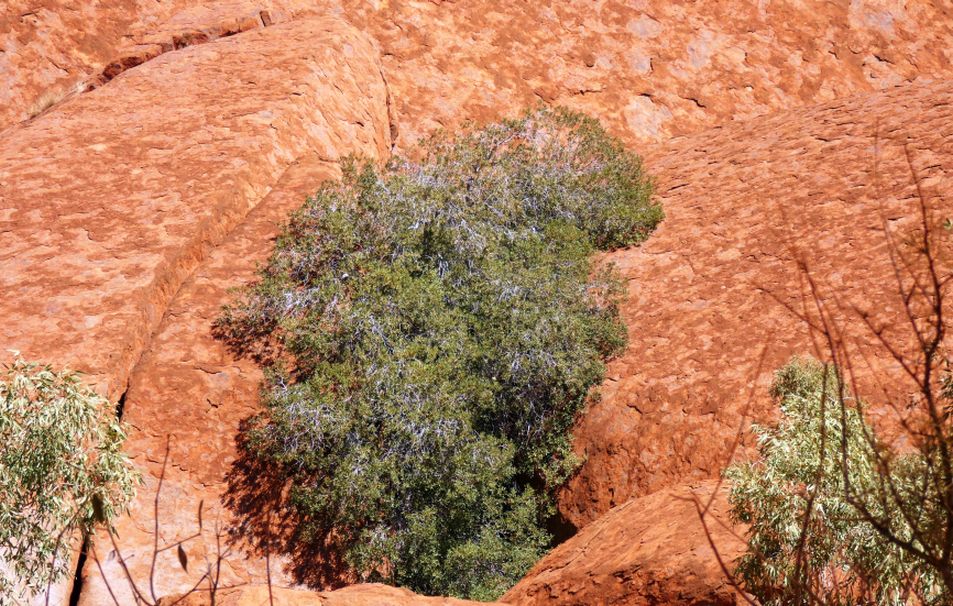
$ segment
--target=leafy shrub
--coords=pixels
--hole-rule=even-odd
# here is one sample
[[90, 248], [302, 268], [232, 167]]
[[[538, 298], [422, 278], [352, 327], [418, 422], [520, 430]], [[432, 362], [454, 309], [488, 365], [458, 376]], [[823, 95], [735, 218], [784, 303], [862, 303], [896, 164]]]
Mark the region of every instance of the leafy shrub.
[[27, 596], [41, 592], [67, 574], [76, 537], [86, 535], [98, 524], [107, 524], [125, 507], [132, 497], [137, 478], [130, 463], [119, 450], [125, 436], [108, 402], [81, 383], [77, 373], [68, 371], [57, 372], [49, 367], [27, 362], [18, 357], [0, 373], [0, 487], [0, 559], [7, 570], [0, 578], [0, 604], [19, 603]]
[[595, 250], [637, 243], [646, 237], [662, 217], [659, 207], [649, 202], [651, 186], [638, 160], [592, 120], [566, 111], [539, 111], [453, 138], [439, 135], [426, 143], [422, 162], [394, 159], [381, 174], [368, 164], [350, 163], [341, 182], [324, 186], [293, 215], [260, 279], [224, 312], [219, 328], [238, 341], [277, 341], [289, 365], [272, 364], [263, 396], [265, 412], [247, 436], [257, 456], [273, 463], [287, 477], [306, 541], [332, 538], [361, 577], [408, 586], [417, 591], [492, 599], [518, 579], [551, 542], [543, 524], [553, 512], [553, 494], [579, 464], [570, 449], [570, 429], [590, 390], [604, 375], [603, 360], [623, 347], [626, 333], [615, 306], [620, 284], [610, 269], [594, 271], [590, 257]]
[[[897, 456], [878, 443], [871, 427], [864, 420], [864, 403], [849, 398], [836, 372], [816, 362], [796, 359], [777, 373], [773, 393], [780, 403], [781, 419], [776, 428], [754, 427], [762, 460], [730, 467], [726, 474], [731, 483], [730, 500], [734, 519], [748, 525], [748, 552], [738, 561], [737, 571], [748, 590], [766, 604], [852, 603], [907, 604], [914, 595], [919, 603], [941, 603], [943, 584], [933, 568], [886, 538], [855, 506], [860, 498], [877, 520], [891, 520], [891, 533], [918, 544], [902, 508], [908, 511], [907, 503], [918, 502], [918, 526], [939, 529], [943, 512], [942, 499], [931, 485], [923, 482], [925, 466], [939, 463], [920, 451]], [[888, 478], [880, 462], [890, 460]]]

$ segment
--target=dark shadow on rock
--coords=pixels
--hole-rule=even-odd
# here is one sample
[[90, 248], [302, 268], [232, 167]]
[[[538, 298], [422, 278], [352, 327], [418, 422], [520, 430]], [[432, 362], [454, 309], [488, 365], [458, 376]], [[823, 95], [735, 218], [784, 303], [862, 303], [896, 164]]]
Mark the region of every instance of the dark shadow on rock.
[[288, 558], [287, 572], [298, 582], [315, 589], [335, 589], [355, 582], [355, 578], [344, 560], [342, 547], [335, 542], [333, 529], [313, 519], [305, 519], [289, 500], [289, 480], [273, 462], [256, 454], [247, 441], [247, 432], [255, 419], [248, 419], [242, 425], [237, 442], [239, 456], [226, 477], [227, 485], [224, 503], [236, 518], [231, 533], [234, 540], [252, 548], [261, 558], [281, 556]]
[[261, 328], [253, 326], [251, 322], [236, 320], [230, 320], [226, 311], [212, 322], [211, 334], [218, 340], [225, 344], [229, 352], [235, 357], [253, 360], [260, 366], [265, 367], [271, 365], [279, 359], [282, 350], [274, 335], [274, 327]]
[[578, 528], [563, 515], [558, 509], [546, 520], [546, 530], [552, 535], [552, 548], [568, 540], [577, 534]]
[[[304, 516], [289, 500], [291, 480], [278, 463], [257, 453], [248, 440], [249, 432], [260, 420], [255, 416], [242, 421], [236, 440], [238, 457], [226, 476], [226, 491], [222, 501], [234, 517], [229, 534], [232, 543], [269, 561], [269, 568], [278, 557], [286, 563], [286, 571], [297, 582], [315, 589], [333, 589], [355, 582], [343, 558], [343, 551], [330, 525]], [[264, 320], [270, 313], [243, 299], [240, 290], [232, 292], [233, 298], [212, 324], [211, 334], [224, 344], [233, 356], [251, 360], [264, 369], [286, 362], [276, 323]], [[244, 286], [242, 290], [253, 288], [253, 283]]]

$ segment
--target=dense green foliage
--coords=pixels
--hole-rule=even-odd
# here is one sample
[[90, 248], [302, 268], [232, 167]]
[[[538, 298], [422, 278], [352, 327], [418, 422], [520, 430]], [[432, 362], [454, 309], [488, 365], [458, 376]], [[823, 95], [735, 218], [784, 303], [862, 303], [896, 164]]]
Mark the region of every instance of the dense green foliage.
[[237, 340], [278, 339], [287, 364], [270, 367], [264, 413], [248, 436], [255, 452], [287, 476], [306, 540], [335, 539], [350, 566], [364, 577], [408, 586], [418, 592], [494, 599], [523, 574], [551, 542], [544, 523], [553, 512], [553, 492], [579, 464], [570, 449], [570, 430], [591, 389], [604, 375], [603, 360], [624, 346], [625, 332], [614, 305], [620, 286], [610, 269], [594, 270], [592, 252], [637, 243], [648, 235], [661, 218], [639, 160], [591, 120], [568, 112], [536, 111], [520, 119], [466, 132], [455, 139], [439, 135], [425, 144], [423, 161], [393, 160], [382, 173], [367, 165], [350, 164], [341, 183], [325, 185], [292, 217], [260, 277], [222, 317], [223, 330]]
[[76, 373], [68, 371], [57, 372], [48, 367], [26, 362], [18, 357], [0, 373], [0, 482], [0, 558], [7, 569], [0, 574], [0, 604], [19, 603], [28, 596], [46, 591], [48, 584], [66, 576], [75, 542], [99, 524], [108, 524], [131, 500], [137, 478], [130, 461], [119, 451], [125, 436], [108, 402], [82, 383]]
[[913, 595], [921, 603], [945, 603], [942, 581], [928, 564], [884, 537], [854, 505], [861, 502], [877, 520], [886, 520], [894, 536], [917, 543], [906, 516], [913, 514], [918, 528], [941, 529], [944, 513], [941, 499], [924, 479], [927, 464], [937, 466], [924, 451], [897, 456], [880, 444], [864, 418], [864, 404], [843, 396], [841, 380], [836, 372], [813, 361], [795, 360], [777, 373], [774, 393], [780, 404], [781, 418], [776, 428], [755, 427], [762, 460], [736, 465], [726, 472], [732, 484], [730, 498], [734, 519], [749, 525], [748, 550], [736, 568], [747, 588], [765, 604], [816, 604], [820, 596], [827, 603], [907, 604]]

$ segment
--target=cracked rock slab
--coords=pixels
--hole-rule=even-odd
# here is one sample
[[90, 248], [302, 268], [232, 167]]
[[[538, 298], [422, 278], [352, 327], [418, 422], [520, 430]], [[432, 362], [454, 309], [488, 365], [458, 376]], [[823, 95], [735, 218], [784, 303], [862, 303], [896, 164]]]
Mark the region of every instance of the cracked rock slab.
[[582, 606], [593, 604], [640, 606], [667, 604], [730, 606], [747, 603], [730, 584], [719, 563], [718, 556], [728, 565], [744, 552], [744, 543], [726, 523], [728, 507], [725, 488], [709, 481], [692, 486], [678, 486], [630, 501], [611, 510], [541, 559], [526, 576], [500, 600], [504, 603], [521, 606], [551, 605]]
[[316, 15], [313, 5], [306, 0], [103, 0], [95, 2], [78, 2], [71, 0], [6, 0], [0, 19], [0, 132], [12, 125], [42, 114], [65, 99], [97, 86], [126, 70], [168, 51], [284, 21], [307, 14]]
[[276, 25], [166, 54], [122, 74], [101, 88], [69, 100], [33, 122], [8, 131], [0, 144], [0, 284], [4, 294], [0, 307], [6, 321], [0, 329], [0, 351], [19, 350], [26, 357], [81, 369], [114, 401], [124, 389], [130, 371], [183, 280], [268, 192], [287, 168], [307, 151], [329, 161], [354, 151], [377, 157], [390, 149], [385, 92], [375, 49], [359, 32], [337, 19], [315, 19]]
[[[158, 597], [188, 591], [205, 571], [205, 558], [217, 557], [215, 523], [226, 535], [241, 527], [241, 520], [234, 519], [223, 501], [227, 488], [226, 478], [237, 456], [236, 441], [241, 423], [257, 412], [261, 370], [254, 360], [237, 357], [223, 342], [212, 335], [213, 324], [232, 289], [253, 280], [256, 264], [266, 262], [281, 224], [325, 180], [339, 177], [338, 164], [324, 161], [314, 154], [306, 154], [291, 166], [263, 200], [180, 288], [150, 345], [134, 371], [126, 397], [124, 420], [131, 426], [125, 448], [145, 478], [129, 514], [116, 523], [120, 551], [134, 580], [141, 589], [149, 586], [155, 519], [153, 506], [167, 445], [169, 450], [159, 502], [159, 533], [163, 544], [189, 536], [198, 530], [197, 512], [202, 502], [207, 523], [201, 536], [182, 545], [192, 565], [188, 571], [182, 569], [175, 552], [169, 551], [159, 555], [153, 586]], [[91, 606], [110, 602], [106, 582], [124, 603], [133, 601], [119, 559], [105, 556], [114, 548], [106, 535], [99, 534], [94, 543], [102, 563], [102, 572], [91, 559], [84, 572], [85, 582], [80, 604]], [[246, 541], [243, 547], [231, 543], [221, 585], [267, 581], [266, 558]], [[294, 581], [282, 571], [284, 561], [276, 554], [272, 560], [272, 582], [284, 586]]]
[[[100, 392], [117, 401], [174, 294], [205, 257], [272, 191], [280, 177], [306, 154], [327, 163], [353, 152], [376, 158], [390, 150], [386, 95], [376, 50], [358, 31], [335, 19], [317, 19], [277, 25], [169, 53], [124, 73], [97, 90], [70, 99], [32, 122], [6, 131], [0, 145], [0, 307], [6, 321], [0, 332], [0, 352], [19, 350], [24, 357], [84, 371]], [[54, 589], [52, 604], [66, 597], [68, 583]]]

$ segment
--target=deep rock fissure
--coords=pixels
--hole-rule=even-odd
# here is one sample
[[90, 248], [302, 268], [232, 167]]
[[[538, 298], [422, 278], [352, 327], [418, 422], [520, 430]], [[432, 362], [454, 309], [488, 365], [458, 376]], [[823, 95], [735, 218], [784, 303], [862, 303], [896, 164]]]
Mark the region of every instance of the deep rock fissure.
[[78, 606], [83, 586], [83, 572], [87, 559], [90, 541], [88, 534], [83, 540], [73, 577], [72, 586], [68, 602], [69, 606]]
[[556, 513], [549, 518], [546, 523], [546, 529], [552, 536], [552, 543], [554, 547], [559, 545], [570, 539], [577, 534], [579, 529], [571, 522], [557, 509]]
[[234, 29], [225, 29], [219, 34], [209, 33], [209, 29], [185, 31], [172, 35], [171, 44], [157, 44], [152, 46], [158, 46], [158, 53], [154, 54], [147, 53], [143, 55], [127, 54], [109, 62], [101, 72], [87, 82], [84, 92], [88, 92], [102, 86], [124, 72], [128, 70], [148, 62], [169, 52], [216, 41], [248, 31], [252, 31], [270, 26], [273, 22], [269, 12], [262, 9], [252, 27], [244, 28], [240, 24]]
[[121, 421], [123, 417], [128, 391], [128, 385], [126, 389], [122, 394], [119, 399], [116, 405], [115, 413], [118, 420]]
[[380, 66], [380, 74], [385, 90], [385, 99], [387, 114], [390, 139], [390, 153], [393, 154], [396, 147], [399, 134], [398, 127], [393, 107], [393, 103], [390, 86], [385, 75], [383, 65]]
[[158, 48], [158, 53], [126, 54], [108, 62], [105, 67], [93, 76], [85, 80], [80, 79], [71, 90], [67, 91], [37, 112], [18, 123], [14, 122], [5, 128], [0, 128], [0, 135], [19, 125], [28, 124], [51, 111], [78, 94], [89, 92], [99, 88], [126, 71], [144, 64], [167, 53], [189, 47], [212, 42], [238, 34], [263, 28], [273, 25], [274, 21], [268, 10], [260, 10], [254, 26], [242, 29], [240, 24], [237, 29], [226, 29], [220, 34], [212, 34], [207, 30], [214, 29], [184, 31], [172, 35], [171, 44], [155, 44]]

